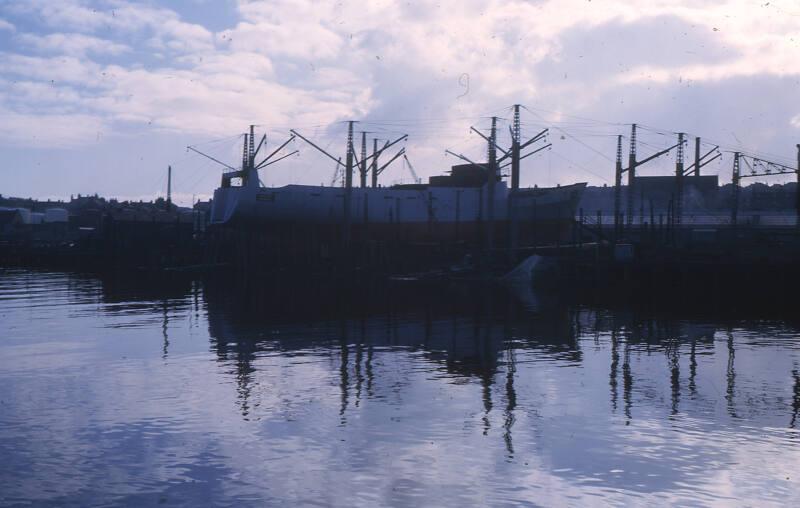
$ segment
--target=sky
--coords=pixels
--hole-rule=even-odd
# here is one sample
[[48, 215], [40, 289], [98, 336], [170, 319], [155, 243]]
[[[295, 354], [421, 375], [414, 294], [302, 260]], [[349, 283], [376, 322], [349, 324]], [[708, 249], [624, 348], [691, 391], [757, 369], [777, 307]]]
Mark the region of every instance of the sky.
[[[402, 145], [420, 178], [443, 173], [459, 161], [445, 149], [475, 160], [486, 158], [486, 142], [469, 127], [487, 132], [493, 115], [498, 117], [498, 145], [508, 147], [512, 104], [522, 104], [523, 139], [549, 127], [549, 148], [523, 160], [522, 186], [551, 185], [585, 181], [594, 185], [613, 184], [617, 135], [623, 135], [626, 153], [631, 122], [639, 124], [639, 159], [676, 143], [676, 132], [687, 132], [693, 154], [693, 136], [702, 136], [705, 151], [718, 144], [724, 156], [702, 169], [730, 182], [732, 151], [739, 150], [794, 167], [800, 132], [800, 9], [796, 0], [760, 2], [735, 0], [675, 0], [407, 1], [333, 2], [306, 0], [175, 0], [168, 2], [112, 0], [0, 0], [0, 195], [57, 199], [93, 193], [120, 199], [153, 199], [166, 193], [166, 166], [173, 167], [173, 199], [181, 205], [208, 198], [218, 184], [223, 167], [186, 149], [190, 145], [232, 166], [240, 164], [242, 135], [252, 123], [258, 135], [267, 134], [266, 154], [281, 145], [292, 127], [337, 157], [344, 156], [348, 119], [355, 123], [357, 150], [365, 130], [371, 152], [372, 139], [391, 140], [408, 133]], [[334, 180], [334, 162], [297, 139], [281, 153], [299, 152], [259, 172], [267, 187], [293, 183], [330, 185]], [[381, 174], [382, 184], [412, 181], [408, 166], [401, 158]], [[672, 154], [640, 168], [639, 175], [670, 174], [676, 163]], [[774, 184], [791, 178], [775, 177], [761, 181]]]

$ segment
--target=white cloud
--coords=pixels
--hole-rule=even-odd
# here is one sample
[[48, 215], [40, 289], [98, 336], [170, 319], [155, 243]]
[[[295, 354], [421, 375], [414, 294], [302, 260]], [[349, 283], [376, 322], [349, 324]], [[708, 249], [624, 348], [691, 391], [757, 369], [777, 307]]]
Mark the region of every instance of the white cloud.
[[97, 54], [118, 55], [131, 50], [127, 45], [91, 36], [74, 33], [54, 33], [46, 35], [39, 35], [27, 33], [17, 35], [17, 40], [24, 45], [46, 53], [56, 53], [79, 57], [84, 56], [88, 53]]
[[[190, 69], [167, 67], [156, 69], [130, 68], [117, 65], [102, 66], [87, 60], [70, 57], [34, 57], [18, 55], [0, 54], [0, 62], [13, 80], [5, 79], [1, 103], [32, 119], [17, 126], [20, 140], [26, 139], [30, 133], [38, 130], [49, 121], [48, 104], [75, 111], [75, 122], [82, 122], [86, 113], [103, 118], [107, 121], [137, 122], [173, 131], [218, 135], [239, 131], [249, 123], [288, 124], [294, 119], [309, 116], [329, 122], [338, 120], [341, 116], [357, 113], [346, 104], [360, 103], [367, 106], [369, 97], [360, 90], [347, 91], [331, 89], [308, 90], [283, 85], [275, 82], [270, 59], [258, 54], [235, 53], [231, 54], [217, 54], [181, 62], [190, 64]], [[70, 144], [81, 138], [69, 135], [66, 141]], [[42, 122], [35, 122], [36, 115], [42, 116]], [[58, 132], [53, 132], [54, 142], [58, 136]]]
[[18, 104], [23, 104], [28, 112], [34, 114], [45, 110], [50, 113], [58, 112], [63, 113], [76, 112], [76, 105], [80, 104], [81, 96], [73, 87], [64, 85], [56, 86], [52, 84], [35, 81], [19, 81], [11, 82], [0, 79], [0, 87], [8, 92], [6, 97], [14, 97]]
[[0, 31], [4, 31], [15, 32], [16, 30], [15, 26], [11, 23], [1, 18], [0, 19]]
[[80, 113], [72, 113], [66, 114], [43, 112], [38, 112], [34, 114], [10, 111], [0, 106], [0, 137], [12, 143], [25, 145], [59, 147], [81, 146], [97, 141], [101, 132], [106, 132], [111, 128], [102, 116]]
[[58, 84], [67, 83], [88, 87], [96, 86], [102, 76], [101, 66], [87, 59], [80, 59], [73, 56], [43, 57], [36, 57], [10, 53], [0, 53], [0, 63], [4, 69], [3, 75], [6, 79], [20, 77]]
[[31, 0], [26, 2], [12, 3], [8, 7], [11, 11], [21, 14], [32, 14], [38, 16], [40, 20], [51, 26], [62, 28], [66, 27], [81, 30], [90, 30], [102, 25], [103, 13], [95, 9], [88, 7], [81, 2], [69, 1], [52, 2], [45, 0]]
[[[800, 112], [787, 81], [800, 76], [794, 64], [800, 57], [800, 17], [792, 16], [793, 4], [780, 1], [757, 7], [745, 0], [652, 2], [647, 0], [592, 2], [581, 0], [489, 2], [447, 0], [409, 3], [387, 0], [359, 4], [302, 0], [239, 1], [237, 23], [215, 33], [197, 23], [190, 23], [168, 8], [119, 0], [91, 2], [33, 0], [9, 5], [9, 11], [65, 33], [30, 33], [13, 36], [25, 44], [20, 49], [0, 54], [0, 76], [10, 83], [0, 90], [2, 107], [17, 114], [45, 118], [52, 110], [103, 119], [109, 128], [135, 125], [207, 136], [226, 135], [254, 122], [284, 131], [289, 126], [320, 125], [351, 118], [383, 123], [404, 119], [435, 119], [436, 123], [412, 122], [379, 127], [385, 130], [410, 132], [410, 158], [427, 173], [437, 173], [453, 161], [443, 156], [443, 148], [454, 147], [476, 154], [483, 153], [483, 141], [467, 134], [469, 125], [488, 113], [506, 115], [504, 108], [513, 103], [536, 105], [559, 112], [611, 120], [642, 121], [686, 131], [729, 129], [736, 109], [715, 107], [713, 98], [786, 114], [770, 117], [768, 126], [736, 127], [760, 130], [750, 138], [769, 145], [785, 141], [764, 139], [764, 133], [792, 125], [800, 128]], [[755, 104], [740, 85], [761, 79], [776, 83], [775, 94]], [[586, 167], [608, 163], [577, 145], [588, 156], [561, 153]], [[589, 176], [573, 168], [557, 172], [560, 181]], [[338, 142], [341, 132], [319, 131], [327, 142]], [[696, 113], [713, 107], [718, 120]], [[36, 120], [20, 124], [35, 130]], [[543, 159], [528, 160], [542, 167]], [[31, 57], [30, 48], [43, 54]]]
[[45, 0], [31, 0], [22, 4], [14, 4], [13, 11], [35, 16], [48, 27], [59, 30], [67, 30], [92, 33], [103, 30], [122, 35], [150, 31], [159, 43], [175, 51], [189, 51], [208, 50], [213, 47], [213, 34], [201, 25], [181, 21], [177, 13], [169, 9], [119, 0], [100, 1], [90, 4], [77, 0], [64, 0], [57, 2]]
[[315, 61], [330, 59], [339, 56], [343, 43], [342, 36], [328, 29], [321, 23], [304, 20], [298, 23], [262, 22], [257, 24], [245, 23], [240, 23], [233, 29], [223, 31], [217, 35], [217, 42], [226, 45], [231, 51], [254, 51], [266, 54]]

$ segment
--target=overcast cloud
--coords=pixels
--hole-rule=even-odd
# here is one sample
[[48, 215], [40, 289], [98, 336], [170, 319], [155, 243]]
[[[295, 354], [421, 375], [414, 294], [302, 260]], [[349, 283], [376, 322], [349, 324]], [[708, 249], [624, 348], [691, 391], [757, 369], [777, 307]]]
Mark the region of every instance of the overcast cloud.
[[[512, 103], [524, 104], [523, 123], [528, 135], [550, 125], [553, 149], [525, 160], [523, 185], [586, 181], [597, 185], [613, 181], [614, 134], [628, 134], [627, 123], [638, 122], [654, 130], [642, 131], [642, 154], [673, 144], [672, 130], [698, 134], [726, 149], [742, 149], [793, 164], [800, 133], [800, 6], [797, 2], [584, 0], [509, 2], [450, 0], [432, 2], [202, 1], [152, 2], [59, 0], [0, 1], [0, 191], [3, 195], [67, 197], [78, 192], [149, 199], [164, 191], [165, 166], [173, 164], [179, 201], [187, 205], [192, 195], [208, 196], [219, 181], [219, 168], [184, 149], [192, 143], [234, 164], [241, 149], [235, 136], [254, 123], [274, 147], [295, 127], [339, 155], [344, 147], [345, 120], [362, 120], [356, 128], [384, 140], [408, 132], [407, 154], [422, 177], [443, 172], [456, 160], [443, 154], [446, 148], [478, 158], [486, 148], [468, 127], [487, 128], [491, 114], [499, 116], [505, 137]], [[262, 173], [265, 185], [330, 182], [334, 166], [308, 146], [297, 142], [301, 154]], [[729, 181], [729, 156], [707, 168]], [[399, 164], [385, 172], [384, 183], [410, 177]], [[667, 173], [674, 161], [665, 157], [644, 174]]]

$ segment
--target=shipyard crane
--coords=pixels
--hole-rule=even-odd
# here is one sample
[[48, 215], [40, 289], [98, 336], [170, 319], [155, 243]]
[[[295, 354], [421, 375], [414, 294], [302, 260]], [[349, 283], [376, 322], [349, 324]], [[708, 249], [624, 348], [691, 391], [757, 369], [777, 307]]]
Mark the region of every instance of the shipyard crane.
[[413, 166], [405, 154], [403, 154], [404, 163], [406, 163], [411, 174], [416, 184], [420, 184], [421, 182], [421, 178], [419, 178]]
[[341, 157], [340, 157], [337, 162], [337, 163], [334, 168], [334, 171], [333, 176], [331, 180], [330, 186], [332, 187], [336, 185], [336, 182], [339, 177], [340, 171], [339, 166], [340, 168], [341, 162]]

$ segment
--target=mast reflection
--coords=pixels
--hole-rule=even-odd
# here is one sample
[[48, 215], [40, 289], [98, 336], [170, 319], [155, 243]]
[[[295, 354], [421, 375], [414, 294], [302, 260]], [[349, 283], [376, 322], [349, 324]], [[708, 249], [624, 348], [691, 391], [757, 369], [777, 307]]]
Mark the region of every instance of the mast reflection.
[[732, 330], [729, 328], [727, 331], [727, 343], [728, 359], [726, 373], [726, 393], [725, 397], [727, 404], [727, 410], [731, 417], [736, 418], [738, 417], [735, 405], [735, 383], [736, 375], [734, 366], [735, 358], [734, 338]]
[[[328, 287], [310, 292], [277, 284], [257, 294], [239, 294], [223, 285], [207, 284], [202, 288], [213, 349], [221, 363], [235, 362], [243, 415], [251, 409], [248, 401], [254, 390], [255, 361], [261, 351], [286, 353], [317, 348], [328, 351], [338, 370], [340, 425], [347, 425], [347, 413], [364, 408], [363, 401], [383, 394], [380, 381], [384, 367], [391, 364], [391, 351], [419, 352], [414, 361], [423, 361], [446, 375], [442, 379], [462, 378], [476, 382], [480, 431], [486, 435], [492, 434], [494, 421], [505, 444], [508, 457], [514, 457], [513, 431], [520, 402], [516, 387], [520, 380], [519, 357], [548, 359], [561, 365], [580, 365], [586, 360], [582, 348], [591, 345], [595, 351], [607, 350], [609, 408], [612, 412], [621, 411], [628, 424], [634, 419], [637, 406], [660, 403], [653, 387], [664, 386], [665, 414], [673, 416], [700, 408], [701, 355], [714, 355], [715, 324], [683, 320], [674, 315], [654, 313], [652, 309], [619, 310], [587, 307], [570, 300], [536, 298], [536, 309], [531, 309], [500, 288], [426, 287], [420, 289], [398, 286], [347, 288]], [[734, 333], [728, 329], [724, 398], [729, 416], [738, 418], [737, 404], [742, 404], [736, 382]], [[656, 353], [664, 354], [665, 368], [639, 370], [639, 364]], [[798, 395], [794, 395], [791, 425], [797, 425]], [[502, 411], [496, 420], [492, 415], [498, 406], [497, 397], [502, 398]], [[376, 367], [376, 350], [388, 351]], [[402, 384], [393, 383], [392, 391], [402, 396]]]
[[789, 427], [793, 429], [797, 429], [798, 417], [800, 413], [800, 371], [796, 367], [792, 372], [792, 376], [794, 381], [793, 386], [792, 409], [792, 413]]

